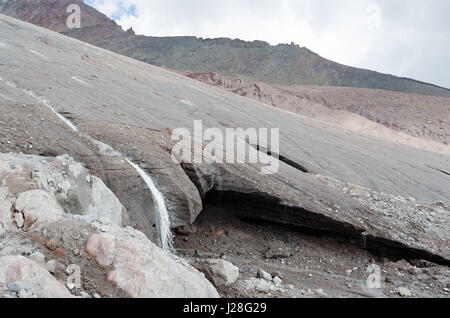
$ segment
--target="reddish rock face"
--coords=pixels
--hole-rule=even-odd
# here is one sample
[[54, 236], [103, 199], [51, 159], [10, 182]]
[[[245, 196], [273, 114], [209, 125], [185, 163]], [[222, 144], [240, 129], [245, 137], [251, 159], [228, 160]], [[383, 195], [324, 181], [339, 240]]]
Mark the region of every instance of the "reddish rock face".
[[233, 93], [259, 102], [302, 115], [366, 134], [445, 153], [450, 153], [450, 125], [446, 124], [450, 121], [450, 114], [447, 110], [450, 106], [450, 98], [419, 95], [371, 89], [344, 87], [310, 86], [281, 86], [262, 83], [255, 83], [249, 80], [243, 80], [209, 72], [203, 73], [192, 72], [184, 74], [188, 77], [212, 86], [223, 88]]
[[47, 248], [51, 250], [51, 251], [55, 251], [57, 248], [57, 244], [55, 240], [53, 239], [52, 239], [46, 242], [46, 244]]
[[56, 256], [54, 257], [61, 258], [66, 258], [67, 256], [66, 252], [64, 248], [58, 248], [52, 253]]
[[[67, 11], [68, 6], [74, 4], [81, 6], [81, 28], [93, 28], [97, 30], [92, 32], [90, 40], [97, 39], [101, 39], [116, 33], [125, 33], [116, 23], [101, 13], [86, 4], [81, 0], [48, 0], [44, 1], [8, 1], [2, 10], [3, 13], [33, 24], [58, 32], [64, 32], [71, 31], [67, 26], [67, 18], [71, 15]], [[85, 37], [85, 42], [90, 37]]]

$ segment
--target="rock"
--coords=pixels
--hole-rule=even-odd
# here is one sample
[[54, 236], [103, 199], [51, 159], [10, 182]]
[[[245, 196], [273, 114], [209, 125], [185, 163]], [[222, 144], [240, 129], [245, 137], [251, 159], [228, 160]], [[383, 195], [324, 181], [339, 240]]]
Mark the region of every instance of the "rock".
[[56, 272], [57, 264], [55, 260], [51, 260], [46, 263], [46, 268], [50, 273], [55, 274]]
[[[55, 158], [47, 158], [35, 156], [23, 156], [12, 154], [0, 154], [0, 185], [2, 180], [5, 185], [9, 188], [9, 192], [14, 195], [20, 195], [30, 190], [38, 190], [45, 191], [56, 201], [60, 207], [68, 213], [82, 216], [90, 220], [99, 220], [105, 223], [112, 223], [120, 226], [122, 223], [122, 219], [127, 220], [127, 215], [126, 210], [110, 189], [105, 185], [101, 179], [90, 175], [90, 173], [82, 164], [75, 161], [70, 157], [66, 155]], [[8, 163], [14, 162], [14, 169], [11, 169]], [[20, 211], [20, 207], [15, 209]]]
[[223, 236], [225, 234], [224, 230], [220, 229], [219, 229], [215, 231], [211, 238], [213, 239], [217, 237]]
[[446, 208], [447, 206], [444, 202], [440, 201], [437, 201], [433, 204], [438, 207]]
[[113, 237], [109, 235], [105, 234], [94, 234], [88, 241], [86, 245], [86, 252], [93, 258], [94, 258], [98, 265], [102, 267], [107, 267], [112, 265], [114, 259], [115, 245], [115, 241]]
[[51, 239], [46, 242], [46, 247], [52, 251], [54, 251], [58, 248], [56, 240], [52, 239]]
[[269, 281], [272, 281], [272, 276], [268, 273], [261, 269], [258, 269], [257, 274], [257, 278], [262, 278]]
[[57, 249], [53, 251], [54, 256], [58, 258], [66, 258], [67, 256], [66, 250], [63, 248], [57, 248]]
[[94, 176], [91, 176], [91, 183], [90, 183], [92, 187], [89, 207], [85, 213], [89, 216], [94, 217], [98, 220], [104, 223], [113, 224], [121, 226], [122, 222], [123, 215], [126, 214], [126, 210], [122, 205], [119, 200], [109, 188], [104, 184], [102, 180]]
[[22, 290], [25, 289], [25, 283], [21, 281], [14, 281], [16, 282], [12, 282], [7, 285], [8, 289], [13, 292], [18, 293]]
[[410, 260], [409, 262], [414, 266], [420, 268], [432, 268], [438, 266], [438, 265], [429, 261], [423, 260]]
[[276, 286], [273, 283], [261, 278], [251, 278], [251, 279], [241, 282], [240, 284], [242, 288], [248, 291], [263, 292], [265, 293], [276, 290]]
[[114, 255], [110, 271], [107, 275], [107, 280], [112, 283], [133, 298], [215, 298], [219, 296], [216, 290], [206, 278], [199, 272], [179, 258], [162, 250], [149, 240], [144, 234], [129, 227], [125, 228], [120, 228], [116, 226], [110, 226], [108, 233], [98, 236], [94, 234], [90, 239], [89, 249], [90, 256], [101, 262], [110, 263], [110, 255]]
[[270, 275], [273, 277], [278, 277], [282, 279], [283, 279], [283, 275], [278, 271], [274, 271], [276, 272], [272, 272]]
[[276, 285], [278, 285], [282, 284], [282, 280], [278, 277], [275, 277], [274, 276], [273, 281]]
[[81, 282], [81, 270], [80, 266], [75, 264], [72, 264], [67, 267], [66, 272], [68, 276], [66, 281], [66, 285], [68, 289], [72, 291], [75, 288], [79, 289], [82, 287]]
[[84, 292], [80, 292], [81, 299], [82, 298], [86, 298], [84, 299], [91, 298], [92, 298], [88, 293]]
[[400, 296], [405, 297], [411, 297], [412, 295], [409, 289], [404, 287], [400, 287], [398, 293], [399, 291]]
[[[29, 285], [38, 298], [68, 298], [72, 297], [68, 290], [47, 271], [38, 264], [22, 256], [6, 256], [4, 257], [0, 257], [0, 285], [7, 285], [16, 282], [22, 282], [27, 289]], [[16, 285], [17, 289], [24, 288], [20, 285]]]
[[11, 202], [8, 201], [3, 199], [0, 199], [0, 235], [2, 235], [7, 232], [13, 229], [12, 225], [13, 227], [12, 212], [12, 206]]
[[18, 293], [18, 297], [22, 299], [37, 298], [37, 294], [32, 291], [28, 291], [27, 289], [23, 289]]
[[9, 191], [8, 187], [0, 186], [0, 201], [4, 200], [8, 197]]
[[175, 228], [175, 232], [177, 235], [184, 236], [188, 236], [195, 235], [197, 232], [197, 230], [195, 226], [193, 225], [187, 225], [183, 226], [180, 226]]
[[275, 241], [276, 242], [272, 242], [266, 251], [264, 255], [266, 259], [284, 259], [290, 257], [290, 254], [286, 249], [283, 242], [279, 242]]
[[194, 252], [194, 253], [193, 257], [198, 258], [202, 258], [204, 257], [203, 253], [201, 253], [197, 248]]
[[14, 221], [19, 229], [23, 228], [25, 221], [22, 213], [15, 213], [14, 216]]
[[47, 192], [43, 190], [30, 190], [19, 195], [17, 199], [15, 209], [19, 212], [23, 213], [25, 221], [24, 228], [25, 230], [29, 230], [33, 227], [39, 226], [42, 223], [54, 223], [61, 219], [64, 214], [64, 210], [59, 205], [55, 198], [53, 197]]
[[42, 253], [38, 252], [36, 252], [29, 256], [28, 257], [29, 259], [41, 265], [45, 265], [45, 257]]
[[[58, 83], [59, 89], [46, 92], [51, 103], [71, 112], [70, 117], [75, 118], [85, 134], [97, 135], [112, 142], [123, 151], [157, 165], [155, 180], [167, 198], [174, 226], [192, 223], [201, 209], [199, 190], [221, 189], [247, 197], [246, 204], [261, 207], [262, 199], [274, 203], [266, 209], [247, 208], [251, 217], [324, 230], [334, 230], [351, 235], [366, 232], [380, 242], [390, 241], [437, 256], [448, 257], [448, 222], [435, 231], [415, 231], [421, 224], [413, 220], [403, 223], [399, 217], [388, 218], [315, 179], [313, 173], [320, 172], [346, 182], [368, 186], [390, 193], [400, 193], [422, 200], [449, 200], [443, 195], [450, 186], [448, 176], [423, 167], [423, 162], [415, 159], [424, 157], [436, 167], [447, 167], [447, 157], [401, 146], [392, 149], [390, 145], [349, 132], [311, 122], [298, 116], [291, 117], [276, 111], [272, 111], [241, 98], [221, 95], [216, 91], [161, 70], [156, 70], [141, 63], [123, 62], [126, 74], [109, 69], [98, 69], [98, 77], [108, 78], [110, 96], [94, 94], [87, 88], [80, 87], [74, 91], [69, 84], [61, 80], [69, 67], [76, 65], [82, 73], [89, 73], [91, 65], [77, 65], [65, 48], [80, 46], [68, 39], [61, 48], [60, 62], [46, 70], [45, 81], [33, 83], [36, 90], [42, 91], [52, 83]], [[208, 174], [210, 182], [193, 184], [182, 170], [170, 160], [168, 136], [162, 132], [163, 127], [179, 127], [180, 123], [178, 114], [186, 115], [182, 124], [192, 124], [194, 116], [208, 118], [207, 125], [213, 125], [223, 132], [228, 127], [282, 127], [280, 142], [284, 158], [278, 174], [263, 177], [250, 165], [224, 165], [211, 174], [201, 173], [198, 179], [205, 180]], [[150, 233], [145, 226], [154, 224], [155, 215], [151, 206], [151, 196], [140, 179], [132, 177], [121, 164], [113, 165], [98, 154], [86, 138], [76, 136], [69, 130], [54, 126], [51, 130], [33, 126], [34, 135], [46, 133], [48, 137], [33, 141], [34, 148], [43, 147], [43, 151], [58, 153], [67, 149], [109, 179], [115, 193], [128, 201], [128, 205], [143, 223], [137, 222]], [[45, 67], [42, 60], [19, 54], [20, 48], [14, 46], [2, 52], [5, 74], [14, 79], [19, 87], [32, 88], [26, 78], [38, 78]], [[32, 28], [7, 17], [3, 18], [16, 28], [1, 27], [0, 32], [4, 42], [22, 41], [40, 48], [43, 55], [53, 57], [54, 47], [42, 47], [38, 37], [30, 39], [24, 36]], [[159, 96], [151, 90], [137, 90], [135, 81], [128, 74], [139, 74], [144, 78], [154, 78], [161, 90], [174, 90], [182, 98], [193, 97], [200, 90], [208, 92], [199, 97], [195, 107], [173, 101], [171, 96]], [[4, 101], [4, 113], [11, 112], [10, 118], [19, 117], [17, 121], [4, 121], [4, 131], [21, 131], [29, 122], [11, 105]], [[1, 137], [11, 139], [15, 145], [20, 141], [19, 134], [12, 133]], [[411, 182], [411, 170], [427, 191]], [[129, 115], [119, 106], [125, 104], [136, 111]], [[82, 99], [94, 107], [88, 115]], [[119, 128], [129, 124], [132, 128], [125, 134]], [[140, 128], [150, 126], [160, 128], [158, 132]], [[157, 135], [159, 143], [146, 137], [152, 134]], [[302, 143], [303, 151], [298, 151], [301, 140], [311, 140], [306, 144]], [[95, 55], [94, 48], [86, 48], [90, 57]], [[65, 90], [73, 92], [73, 98], [68, 99]], [[117, 57], [104, 52], [113, 61], [117, 61]], [[225, 102], [232, 105], [225, 110], [221, 106]], [[413, 237], [416, 241], [408, 243], [408, 237]], [[249, 197], [257, 197], [253, 205]], [[252, 116], [240, 116], [244, 111]], [[387, 164], [394, 169], [384, 169]], [[308, 169], [301, 169], [302, 163]], [[99, 105], [109, 105], [106, 109]]]
[[236, 282], [240, 275], [239, 268], [235, 266], [231, 263], [222, 259], [209, 259], [205, 260], [199, 261], [194, 266], [205, 275], [216, 287], [223, 285], [228, 286]]

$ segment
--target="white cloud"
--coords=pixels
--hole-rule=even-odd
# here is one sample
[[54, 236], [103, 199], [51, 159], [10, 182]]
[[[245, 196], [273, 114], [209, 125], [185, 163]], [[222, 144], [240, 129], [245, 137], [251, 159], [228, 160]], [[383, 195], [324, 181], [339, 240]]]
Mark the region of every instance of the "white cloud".
[[[132, 26], [136, 33], [154, 36], [170, 36], [193, 35], [206, 38], [223, 37], [240, 38], [246, 40], [264, 40], [274, 44], [295, 42], [310, 49], [327, 58], [341, 63], [414, 78], [450, 87], [450, 78], [445, 70], [450, 69], [450, 48], [447, 42], [450, 37], [450, 27], [446, 16], [450, 10], [450, 1], [444, 0], [423, 1], [419, 0], [349, 0], [343, 1], [327, 0], [196, 0], [89, 0], [96, 8], [111, 17], [121, 12], [121, 17], [115, 20], [126, 29]], [[135, 16], [122, 13], [128, 11], [133, 4], [135, 8]]]

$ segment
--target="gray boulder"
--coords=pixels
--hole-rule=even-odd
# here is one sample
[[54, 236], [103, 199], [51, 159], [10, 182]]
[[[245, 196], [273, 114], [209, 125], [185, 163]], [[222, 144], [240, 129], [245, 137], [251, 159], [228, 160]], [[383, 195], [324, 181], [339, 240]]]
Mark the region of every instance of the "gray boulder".
[[231, 263], [222, 259], [208, 259], [197, 261], [194, 266], [206, 276], [216, 287], [224, 286], [228, 286], [234, 283], [238, 280], [240, 274], [239, 272], [239, 268], [235, 266]]

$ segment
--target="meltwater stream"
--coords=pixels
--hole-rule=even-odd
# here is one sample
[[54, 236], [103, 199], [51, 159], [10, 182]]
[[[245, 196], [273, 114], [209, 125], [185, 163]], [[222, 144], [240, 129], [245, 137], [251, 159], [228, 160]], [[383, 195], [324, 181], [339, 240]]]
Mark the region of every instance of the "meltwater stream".
[[[111, 150], [111, 152], [121, 157], [137, 171], [148, 187], [152, 195], [157, 216], [158, 231], [160, 236], [160, 240], [161, 248], [166, 251], [172, 251], [173, 245], [173, 237], [171, 232], [169, 215], [163, 195], [158, 189], [152, 179], [143, 169], [120, 153], [116, 151], [108, 145], [96, 140], [89, 136], [85, 136], [99, 145], [103, 145]], [[63, 122], [71, 129], [76, 132], [79, 132], [78, 128], [69, 120], [57, 112], [55, 108], [45, 99], [39, 96], [32, 91], [23, 89], [22, 91], [28, 95], [36, 99], [48, 108]], [[0, 77], [0, 81], [4, 82], [13, 87], [18, 88], [15, 84], [8, 81]]]
[[129, 159], [125, 159], [140, 175], [144, 181], [145, 181], [153, 196], [153, 199], [158, 218], [159, 230], [160, 239], [163, 250], [170, 251], [173, 246], [173, 238], [172, 233], [170, 227], [170, 223], [169, 214], [166, 207], [164, 198], [162, 194], [155, 185], [151, 177], [141, 168], [130, 160]]

